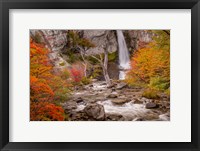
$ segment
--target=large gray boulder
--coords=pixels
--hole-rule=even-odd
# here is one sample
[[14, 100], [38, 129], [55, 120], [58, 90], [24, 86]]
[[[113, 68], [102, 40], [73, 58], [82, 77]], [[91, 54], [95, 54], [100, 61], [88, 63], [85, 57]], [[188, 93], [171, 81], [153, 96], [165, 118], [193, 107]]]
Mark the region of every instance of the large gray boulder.
[[84, 109], [84, 111], [89, 117], [95, 119], [93, 120], [98, 120], [102, 121], [105, 120], [105, 114], [104, 107], [102, 105], [95, 103], [91, 103], [93, 104], [88, 104]]

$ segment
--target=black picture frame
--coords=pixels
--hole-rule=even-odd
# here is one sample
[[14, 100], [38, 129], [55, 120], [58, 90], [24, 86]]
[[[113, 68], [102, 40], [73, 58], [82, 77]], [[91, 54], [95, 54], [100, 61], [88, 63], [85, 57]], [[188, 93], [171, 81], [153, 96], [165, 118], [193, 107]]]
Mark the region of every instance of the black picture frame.
[[[200, 52], [199, 54], [200, 46], [200, 4], [199, 0], [94, 0], [96, 1], [88, 0], [20, 0], [0, 0], [0, 34], [1, 32], [0, 41], [0, 102], [0, 148], [5, 151], [38, 150], [72, 150], [76, 151], [83, 150], [117, 150], [152, 151], [156, 150], [163, 151], [200, 151], [200, 102], [199, 104], [200, 93], [198, 93], [200, 84]], [[9, 142], [9, 9], [191, 9], [191, 25], [192, 29], [191, 34], [192, 65], [191, 70], [192, 68], [192, 78], [191, 82], [192, 90], [191, 89], [192, 97], [192, 117], [191, 128], [192, 126], [191, 135], [192, 137], [191, 142], [165, 142], [161, 143], [157, 142], [147, 142], [131, 143], [125, 142], [121, 143], [113, 142], [97, 142], [91, 143], [75, 142], [71, 143], [67, 142], [66, 143], [58, 142], [51, 143], [43, 142], [45, 143], [31, 142]]]

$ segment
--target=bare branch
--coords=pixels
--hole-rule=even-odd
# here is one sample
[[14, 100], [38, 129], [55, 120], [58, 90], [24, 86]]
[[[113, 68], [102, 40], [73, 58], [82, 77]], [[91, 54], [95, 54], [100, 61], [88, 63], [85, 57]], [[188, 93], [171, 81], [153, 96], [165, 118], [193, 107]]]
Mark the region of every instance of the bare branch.
[[91, 57], [97, 60], [101, 63], [102, 61], [98, 58], [94, 56], [91, 55]]

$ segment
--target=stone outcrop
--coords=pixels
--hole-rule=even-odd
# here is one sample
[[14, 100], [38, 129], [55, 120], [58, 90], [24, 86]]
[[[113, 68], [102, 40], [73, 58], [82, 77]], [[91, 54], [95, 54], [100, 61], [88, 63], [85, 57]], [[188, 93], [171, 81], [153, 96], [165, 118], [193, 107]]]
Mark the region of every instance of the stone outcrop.
[[[105, 40], [108, 40], [105, 37], [105, 30], [84, 30], [84, 32], [83, 37], [88, 39], [93, 43], [94, 43], [96, 47], [94, 48], [90, 48], [88, 51], [87, 49], [87, 53], [88, 55], [95, 54], [99, 54], [104, 52]], [[110, 30], [108, 34], [109, 39], [109, 43], [108, 52], [111, 53], [117, 51], [118, 47], [116, 36], [115, 37], [115, 32], [111, 30]]]

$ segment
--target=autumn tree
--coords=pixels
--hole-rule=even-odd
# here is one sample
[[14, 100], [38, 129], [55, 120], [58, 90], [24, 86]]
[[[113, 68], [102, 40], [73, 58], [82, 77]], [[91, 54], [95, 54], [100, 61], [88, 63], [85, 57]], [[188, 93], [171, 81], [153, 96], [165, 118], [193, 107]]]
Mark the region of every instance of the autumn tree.
[[31, 120], [64, 120], [64, 112], [61, 106], [56, 105], [57, 101], [61, 101], [61, 100], [66, 98], [65, 96], [67, 95], [67, 91], [65, 91], [69, 85], [67, 83], [67, 79], [61, 79], [63, 78], [59, 75], [54, 74], [53, 69], [53, 67], [48, 57], [49, 50], [45, 49], [43, 45], [35, 42], [31, 39], [30, 44], [30, 104]]
[[169, 52], [170, 44], [169, 40], [170, 38], [170, 32], [168, 31], [152, 31], [155, 32], [155, 36], [153, 42], [149, 43], [146, 47], [135, 51], [131, 60], [131, 69], [128, 73], [127, 77], [127, 81], [130, 83], [142, 83], [159, 90], [164, 90], [168, 88], [169, 87], [170, 75], [170, 50]]
[[55, 104], [47, 102], [31, 102], [30, 119], [33, 121], [63, 121], [65, 117], [64, 115], [64, 111], [62, 107], [58, 106], [55, 105]]
[[35, 43], [31, 38], [30, 47], [30, 70], [30, 82], [31, 96], [31, 100], [34, 101], [34, 100], [41, 101], [48, 101], [53, 99], [54, 93], [50, 86], [48, 84], [48, 79], [52, 78], [52, 76], [51, 72], [52, 66], [49, 62], [48, 55], [47, 57], [48, 51], [48, 50], [44, 48], [41, 44], [39, 44]]

